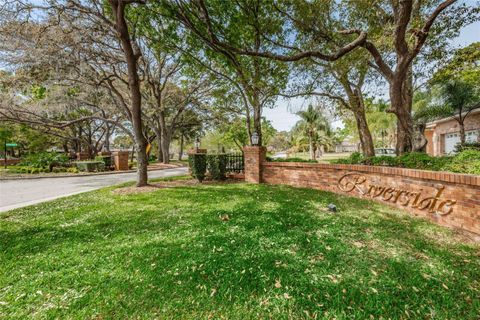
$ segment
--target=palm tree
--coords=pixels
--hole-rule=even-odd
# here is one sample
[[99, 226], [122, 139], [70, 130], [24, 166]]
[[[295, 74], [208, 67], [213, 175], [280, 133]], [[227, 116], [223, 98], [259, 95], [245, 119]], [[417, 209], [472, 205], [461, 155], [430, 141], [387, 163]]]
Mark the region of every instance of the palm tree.
[[319, 145], [324, 145], [320, 141], [322, 138], [330, 133], [330, 127], [328, 121], [322, 113], [318, 107], [315, 107], [310, 104], [307, 109], [296, 113], [302, 119], [296, 123], [295, 130], [296, 131], [303, 135], [308, 139], [310, 159], [316, 160], [316, 152]]
[[460, 130], [460, 141], [461, 145], [465, 145], [465, 128], [464, 126], [465, 120], [473, 110], [480, 108], [480, 97], [478, 92], [478, 88], [471, 84], [460, 80], [452, 80], [446, 82], [440, 86], [439, 96], [436, 103], [429, 104], [415, 113], [415, 119], [420, 122], [426, 122], [438, 119], [440, 118], [451, 117], [458, 122]]

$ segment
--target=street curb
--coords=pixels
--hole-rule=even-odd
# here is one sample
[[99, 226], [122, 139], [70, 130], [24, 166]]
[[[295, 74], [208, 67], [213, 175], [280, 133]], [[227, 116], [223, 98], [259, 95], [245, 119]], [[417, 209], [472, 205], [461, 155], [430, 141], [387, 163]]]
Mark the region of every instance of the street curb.
[[[0, 177], [0, 181], [21, 180], [31, 180], [40, 179], [57, 178], [80, 177], [96, 176], [109, 175], [129, 173], [132, 173], [138, 171], [131, 169], [133, 170], [118, 171], [106, 172], [94, 173], [74, 175], [66, 175], [44, 176], [22, 177]], [[152, 169], [148, 170], [148, 172], [154, 171], [158, 171], [172, 169], [182, 168], [186, 168], [188, 166], [175, 166], [177, 167]]]

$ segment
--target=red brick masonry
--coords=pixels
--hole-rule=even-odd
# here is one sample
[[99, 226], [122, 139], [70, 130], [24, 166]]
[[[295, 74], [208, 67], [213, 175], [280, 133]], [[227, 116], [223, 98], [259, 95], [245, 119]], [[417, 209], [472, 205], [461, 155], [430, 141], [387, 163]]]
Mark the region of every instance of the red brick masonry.
[[[258, 155], [248, 159], [251, 153], [245, 153], [245, 176], [247, 181], [254, 182], [263, 182], [273, 184], [282, 184], [319, 189], [352, 196], [371, 199], [405, 209], [414, 215], [426, 217], [441, 225], [460, 229], [480, 235], [480, 176], [386, 167], [357, 165], [341, 165], [258, 161]], [[253, 168], [253, 174], [250, 174], [251, 164], [261, 163], [260, 168]], [[260, 179], [255, 181], [246, 177], [256, 176], [260, 171]]]

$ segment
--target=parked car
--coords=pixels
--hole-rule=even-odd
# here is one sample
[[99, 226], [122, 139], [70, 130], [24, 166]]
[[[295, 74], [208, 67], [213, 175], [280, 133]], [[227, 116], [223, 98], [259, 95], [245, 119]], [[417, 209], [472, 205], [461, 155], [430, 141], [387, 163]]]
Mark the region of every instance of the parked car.
[[395, 149], [389, 148], [375, 148], [375, 156], [389, 156], [394, 157], [396, 156]]

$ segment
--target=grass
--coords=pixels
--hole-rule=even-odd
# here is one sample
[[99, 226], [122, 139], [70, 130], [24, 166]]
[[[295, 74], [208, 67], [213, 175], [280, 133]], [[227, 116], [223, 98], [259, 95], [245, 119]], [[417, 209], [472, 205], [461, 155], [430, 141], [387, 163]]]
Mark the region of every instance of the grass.
[[[314, 190], [277, 186], [240, 184], [225, 184], [167, 188], [148, 193], [115, 196], [109, 188], [0, 214], [0, 318], [17, 319], [35, 318], [116, 319], [132, 318], [137, 319], [290, 319], [295, 318], [340, 319], [477, 319], [480, 312], [480, 245], [461, 242], [453, 232], [424, 220], [412, 218], [398, 210], [375, 203]], [[340, 210], [335, 215], [324, 210], [328, 203], [335, 203]]]

